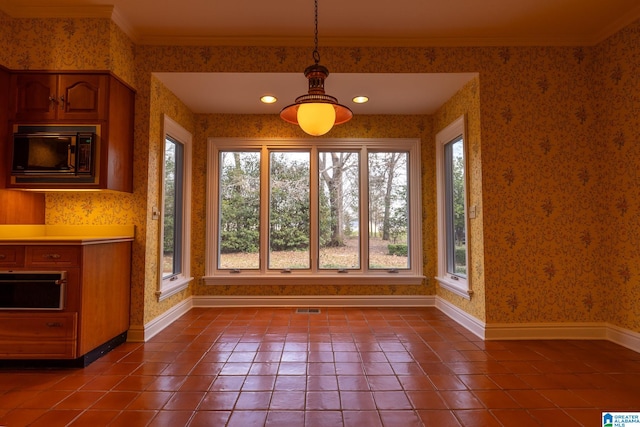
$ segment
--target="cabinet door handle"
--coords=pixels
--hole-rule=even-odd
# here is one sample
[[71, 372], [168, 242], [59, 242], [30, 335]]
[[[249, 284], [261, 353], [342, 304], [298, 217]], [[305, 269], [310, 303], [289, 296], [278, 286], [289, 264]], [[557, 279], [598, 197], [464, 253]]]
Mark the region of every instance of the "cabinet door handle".
[[46, 325], [48, 327], [63, 327], [63, 324], [60, 322], [47, 322]]
[[61, 258], [61, 255], [59, 254], [54, 253], [52, 254], [42, 254], [43, 258], [50, 259], [57, 259]]
[[4, 254], [0, 254], [0, 260], [2, 260], [6, 258], [6, 255]]
[[64, 109], [66, 104], [65, 105], [65, 100], [64, 96], [60, 96], [60, 109], [62, 110]]

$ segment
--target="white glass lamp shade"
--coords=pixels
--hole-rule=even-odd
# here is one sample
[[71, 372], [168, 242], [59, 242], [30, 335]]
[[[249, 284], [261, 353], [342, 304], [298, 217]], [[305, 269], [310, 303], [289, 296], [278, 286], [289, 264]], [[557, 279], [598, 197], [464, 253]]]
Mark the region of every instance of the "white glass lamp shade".
[[336, 112], [333, 104], [325, 103], [304, 103], [298, 106], [297, 117], [298, 123], [302, 130], [308, 134], [314, 136], [324, 135], [331, 130], [335, 123], [336, 117]]

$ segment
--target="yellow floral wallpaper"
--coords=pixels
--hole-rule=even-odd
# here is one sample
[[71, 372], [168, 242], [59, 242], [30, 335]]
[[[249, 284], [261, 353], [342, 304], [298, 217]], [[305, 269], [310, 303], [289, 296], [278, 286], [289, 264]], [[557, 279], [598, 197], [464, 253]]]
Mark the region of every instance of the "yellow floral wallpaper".
[[497, 48], [493, 50], [493, 65], [490, 72], [480, 74], [480, 96], [482, 131], [482, 169], [486, 316], [487, 322], [598, 322], [607, 320], [605, 300], [607, 292], [596, 272], [605, 262], [598, 240], [607, 238], [599, 232], [601, 219], [599, 215], [598, 176], [602, 166], [593, 149], [601, 143], [597, 127], [598, 116], [592, 105], [592, 82], [595, 49], [573, 48]]
[[596, 51], [596, 82], [588, 118], [593, 124], [593, 132], [599, 135], [595, 148], [595, 158], [604, 160], [600, 169], [594, 169], [589, 177], [597, 183], [600, 200], [595, 221], [598, 225], [589, 240], [582, 239], [586, 250], [606, 260], [593, 267], [591, 274], [599, 283], [603, 299], [602, 303], [608, 310], [606, 314], [609, 321], [616, 325], [640, 332], [640, 220], [640, 101], [640, 80], [638, 72], [640, 68], [640, 22], [636, 22], [601, 44]]
[[[640, 333], [640, 275], [638, 169], [640, 154], [638, 146], [639, 113], [640, 23], [635, 23], [595, 47], [479, 47], [377, 48], [339, 47], [322, 49], [323, 61], [333, 72], [479, 72], [479, 79], [432, 117], [360, 117], [332, 131], [331, 137], [420, 137], [423, 142], [423, 181], [425, 196], [433, 192], [433, 137], [450, 117], [475, 102], [480, 111], [472, 119], [473, 133], [472, 195], [481, 211], [472, 247], [473, 278], [485, 287], [476, 300], [466, 303], [436, 288], [431, 278], [434, 271], [435, 226], [428, 214], [435, 211], [433, 199], [425, 198], [425, 273], [432, 275], [426, 286], [416, 289], [387, 287], [381, 293], [436, 293], [488, 323], [563, 322], [607, 322]], [[295, 47], [135, 46], [107, 19], [11, 19], [1, 15], [0, 42], [9, 48], [0, 52], [0, 63], [10, 69], [92, 69], [111, 70], [137, 89], [136, 108], [134, 194], [55, 195], [47, 197], [47, 223], [96, 223], [107, 218], [135, 224], [132, 324], [145, 324], [185, 296], [177, 296], [164, 305], [154, 302], [155, 279], [146, 266], [157, 254], [157, 231], [150, 219], [150, 207], [157, 199], [157, 137], [162, 111], [171, 111], [185, 128], [193, 131], [198, 150], [202, 150], [207, 136], [302, 137], [275, 117], [253, 116], [193, 116], [151, 78], [153, 71], [302, 72], [311, 58], [308, 49]], [[202, 198], [194, 197], [194, 216], [199, 231], [194, 232], [194, 275], [203, 272]], [[309, 291], [295, 288], [205, 288], [196, 284], [194, 293], [286, 294]], [[205, 170], [201, 159], [194, 164], [194, 187], [202, 193]], [[356, 289], [326, 287], [318, 293], [360, 292]], [[116, 211], [116, 205], [130, 207]]]
[[[470, 300], [458, 296], [443, 288], [437, 287], [437, 294], [443, 298], [461, 308], [478, 319], [485, 321], [484, 249], [482, 206], [482, 173], [481, 140], [480, 104], [479, 89], [480, 83], [477, 77], [468, 83], [445, 103], [433, 116], [435, 135], [459, 117], [465, 115], [466, 123], [467, 179], [468, 207], [476, 206], [476, 217], [469, 221], [468, 239], [470, 258], [470, 281], [473, 294]], [[427, 170], [430, 166], [426, 161], [423, 166]]]
[[[148, 169], [146, 174], [149, 179], [147, 185], [147, 207], [160, 206], [161, 200], [161, 165], [163, 161], [164, 132], [163, 123], [165, 114], [178, 123], [190, 133], [194, 134], [194, 114], [154, 76], [151, 76], [150, 107], [148, 148], [144, 150], [148, 155]], [[161, 250], [160, 241], [160, 221], [151, 219], [149, 214], [147, 220], [147, 234], [145, 251], [144, 278], [144, 323], [148, 322], [180, 301], [191, 295], [191, 287], [158, 303], [155, 291], [157, 290], [159, 277], [158, 256]], [[195, 254], [198, 252], [192, 249]]]
[[135, 46], [125, 33], [114, 23], [110, 21], [109, 26], [110, 33], [109, 42], [109, 57], [108, 70], [111, 71], [128, 84], [133, 87], [137, 87], [135, 69]]
[[110, 45], [109, 41], [110, 29], [110, 21], [105, 19], [58, 19], [10, 19], [5, 21], [7, 30], [10, 30], [11, 42], [2, 44], [7, 48], [9, 62], [4, 65], [11, 69], [90, 70], [110, 70]]

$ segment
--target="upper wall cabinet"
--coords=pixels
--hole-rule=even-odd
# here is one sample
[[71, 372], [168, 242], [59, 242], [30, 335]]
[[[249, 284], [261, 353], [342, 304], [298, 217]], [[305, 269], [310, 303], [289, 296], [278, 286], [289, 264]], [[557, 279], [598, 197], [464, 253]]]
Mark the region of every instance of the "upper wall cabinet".
[[14, 120], [20, 121], [81, 120], [104, 120], [107, 107], [107, 97], [108, 81], [106, 75], [94, 74], [21, 74], [13, 75], [14, 103], [13, 109]]
[[[0, 168], [0, 174], [5, 168], [6, 188], [38, 190], [108, 190], [133, 192], [133, 162], [134, 102], [135, 92], [130, 87], [108, 72], [96, 71], [29, 71], [10, 71], [9, 100], [5, 102], [6, 117], [2, 116], [0, 150], [4, 164]], [[42, 151], [37, 151], [39, 155], [29, 170], [24, 169], [23, 164], [14, 163], [15, 146], [14, 133], [34, 132], [45, 133], [51, 128], [72, 127], [90, 127], [97, 130], [90, 145], [83, 145], [82, 157], [73, 143], [69, 144], [66, 154], [58, 156], [50, 155], [52, 163], [45, 168], [37, 168], [50, 159], [43, 159]], [[22, 145], [21, 161], [32, 162], [31, 151], [25, 149]], [[65, 162], [59, 161], [58, 157], [65, 157]], [[78, 159], [84, 160], [81, 169]], [[50, 173], [50, 169], [56, 169], [56, 173]], [[62, 165], [59, 172], [55, 167]]]

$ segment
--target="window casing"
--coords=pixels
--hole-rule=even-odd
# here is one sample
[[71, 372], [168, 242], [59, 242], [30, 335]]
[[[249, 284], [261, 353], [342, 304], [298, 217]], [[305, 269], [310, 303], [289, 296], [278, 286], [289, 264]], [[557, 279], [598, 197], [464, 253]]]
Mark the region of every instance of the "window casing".
[[[422, 284], [422, 259], [420, 169], [420, 140], [255, 140], [210, 138], [208, 142], [207, 241], [206, 285], [246, 284]], [[386, 191], [387, 199], [375, 206], [386, 206], [386, 227], [373, 221], [373, 185], [366, 185], [374, 175], [385, 182], [379, 191]], [[388, 256], [387, 246], [395, 244], [398, 255]], [[240, 251], [243, 257], [233, 260]], [[335, 215], [336, 206], [342, 215]], [[244, 216], [236, 219], [241, 210]], [[389, 184], [389, 173], [394, 174]], [[372, 243], [375, 239], [375, 252]]]
[[169, 135], [165, 135], [164, 163], [163, 210], [163, 264], [162, 273], [163, 279], [178, 277], [182, 272], [183, 228], [183, 206], [184, 150], [184, 145]]
[[469, 300], [472, 293], [469, 277], [469, 230], [467, 202], [467, 163], [465, 123], [465, 117], [461, 116], [436, 135], [437, 179], [438, 248], [438, 274], [436, 278], [442, 287]]
[[166, 115], [164, 121], [164, 141], [162, 155], [161, 179], [160, 228], [159, 269], [159, 285], [156, 294], [160, 301], [186, 288], [192, 279], [190, 275], [190, 212], [192, 139], [191, 134]]

